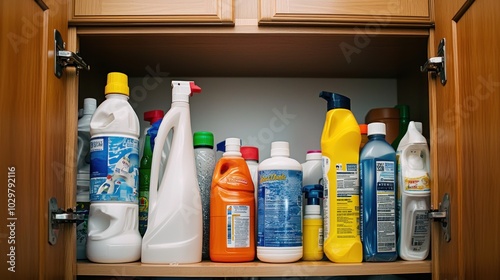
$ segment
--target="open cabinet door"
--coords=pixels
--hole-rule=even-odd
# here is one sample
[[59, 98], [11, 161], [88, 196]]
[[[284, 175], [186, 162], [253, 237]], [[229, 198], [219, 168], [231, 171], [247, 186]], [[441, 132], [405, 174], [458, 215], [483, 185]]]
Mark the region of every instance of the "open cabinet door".
[[500, 192], [498, 159], [500, 155], [500, 41], [500, 0], [435, 0], [434, 5], [436, 26], [429, 43], [431, 56], [437, 54], [440, 41], [445, 37], [445, 49], [446, 85], [441, 84], [442, 75], [430, 80], [432, 137], [431, 148], [436, 153], [433, 158], [434, 186], [432, 198], [435, 209], [446, 193], [450, 195], [451, 207], [451, 240], [446, 242], [443, 236], [444, 232], [437, 222], [433, 224], [433, 279], [500, 279], [500, 243], [499, 239], [500, 225]]
[[67, 167], [67, 136], [74, 132], [67, 131], [67, 93], [65, 88], [68, 77], [66, 72], [58, 79], [54, 74], [54, 29], [59, 30], [63, 37], [67, 37], [68, 30], [67, 23], [68, 0], [2, 0], [0, 6], [1, 34], [0, 69], [1, 155], [2, 189], [0, 196], [1, 206], [0, 217], [1, 279], [68, 279], [75, 278], [75, 248], [69, 245], [68, 238], [74, 238], [74, 225], [64, 225], [60, 227], [55, 245], [49, 244], [48, 223], [48, 202], [51, 197], [56, 197], [59, 207], [65, 209], [73, 206], [74, 201], [67, 201], [73, 183], [66, 181], [66, 176], [72, 173], [71, 167]]

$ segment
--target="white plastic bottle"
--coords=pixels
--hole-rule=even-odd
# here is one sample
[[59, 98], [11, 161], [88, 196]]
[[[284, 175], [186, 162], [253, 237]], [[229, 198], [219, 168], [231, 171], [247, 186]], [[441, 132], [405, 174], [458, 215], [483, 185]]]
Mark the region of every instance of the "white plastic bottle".
[[264, 262], [277, 263], [293, 262], [301, 259], [303, 254], [302, 231], [302, 167], [299, 162], [289, 157], [289, 142], [271, 142], [271, 157], [263, 161], [259, 164], [258, 203], [258, 236], [257, 255], [258, 259]]
[[[190, 114], [189, 97], [194, 93], [201, 92], [200, 88], [190, 81], [172, 81], [172, 104], [170, 109], [166, 114], [160, 126], [153, 151], [150, 184], [149, 213], [147, 230], [143, 238], [141, 261], [145, 263], [167, 264], [172, 263], [193, 263], [200, 262], [202, 258], [202, 208], [196, 170]], [[168, 134], [173, 129], [172, 143], [165, 169], [160, 171], [161, 155], [165, 145]], [[159, 182], [159, 173], [163, 173], [163, 179]]]
[[430, 223], [426, 213], [430, 210], [430, 164], [429, 151], [425, 137], [418, 131], [418, 126], [415, 122], [411, 121], [408, 126], [407, 132], [402, 139], [398, 147], [397, 155], [398, 161], [398, 193], [399, 233], [398, 246], [399, 256], [405, 260], [423, 260], [428, 256], [430, 245]]
[[203, 224], [203, 236], [202, 259], [210, 259], [209, 249], [210, 217], [210, 196], [212, 180], [215, 166], [216, 165], [214, 145], [214, 138], [213, 133], [206, 131], [199, 131], [194, 133], [193, 138], [195, 159], [199, 186], [202, 204]]
[[[254, 187], [255, 210], [258, 206], [258, 177], [259, 155], [259, 151], [257, 147], [251, 146], [241, 146], [240, 151], [242, 156], [245, 160], [250, 171]], [[258, 218], [256, 213], [255, 216], [255, 232], [256, 244], [257, 242], [257, 230]]]
[[128, 78], [124, 73], [113, 72], [108, 74], [105, 90], [106, 100], [99, 105], [91, 120], [90, 127], [91, 138], [90, 147], [91, 158], [90, 173], [91, 182], [90, 189], [90, 206], [88, 230], [87, 251], [87, 258], [93, 262], [110, 263], [119, 263], [136, 261], [140, 258], [141, 238], [138, 228], [138, 173], [139, 167], [138, 146], [140, 130], [138, 117], [128, 102], [129, 95]]
[[87, 231], [88, 225], [89, 197], [90, 175], [90, 123], [92, 116], [96, 109], [96, 99], [90, 98], [84, 98], [84, 106], [82, 110], [82, 116], [78, 121], [78, 139], [77, 162], [77, 180], [76, 184], [77, 188], [77, 211], [87, 212], [85, 221], [77, 223], [77, 259], [86, 259], [86, 248], [88, 229]]

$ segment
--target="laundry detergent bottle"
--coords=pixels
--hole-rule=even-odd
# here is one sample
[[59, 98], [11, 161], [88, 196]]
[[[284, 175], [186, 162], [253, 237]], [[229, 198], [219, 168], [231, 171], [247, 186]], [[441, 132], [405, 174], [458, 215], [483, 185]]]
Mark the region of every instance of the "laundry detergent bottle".
[[330, 261], [342, 263], [356, 263], [362, 261], [362, 246], [359, 233], [359, 176], [358, 172], [359, 150], [361, 139], [360, 128], [354, 116], [350, 110], [350, 99], [340, 94], [322, 91], [319, 96], [327, 101], [327, 113], [321, 139], [321, 149], [323, 158], [324, 212], [324, 232], [325, 236], [324, 251]]
[[[200, 88], [191, 81], [172, 81], [172, 105], [160, 125], [153, 150], [153, 157], [151, 171], [149, 197], [149, 213], [147, 229], [143, 238], [141, 262], [146, 263], [160, 264], [179, 263], [193, 263], [200, 262], [202, 258], [202, 209], [201, 198], [198, 184], [190, 117], [189, 98], [194, 93], [202, 92]], [[166, 164], [165, 169], [161, 170], [161, 156], [170, 130], [173, 130], [171, 147]], [[164, 173], [160, 183], [159, 174]]]
[[105, 89], [106, 100], [99, 105], [92, 117], [90, 124], [90, 205], [88, 227], [87, 256], [90, 261], [105, 263], [119, 263], [136, 261], [140, 259], [141, 236], [138, 230], [138, 202], [139, 160], [138, 152], [140, 130], [139, 119], [128, 101], [129, 97], [128, 77], [124, 73], [113, 72], [108, 74]]
[[429, 151], [425, 137], [419, 132], [416, 122], [410, 121], [407, 132], [401, 141], [397, 150], [398, 170], [398, 222], [400, 231], [398, 242], [398, 248], [399, 256], [405, 260], [423, 260], [428, 257], [430, 246], [430, 224], [427, 214], [430, 209], [430, 162]]

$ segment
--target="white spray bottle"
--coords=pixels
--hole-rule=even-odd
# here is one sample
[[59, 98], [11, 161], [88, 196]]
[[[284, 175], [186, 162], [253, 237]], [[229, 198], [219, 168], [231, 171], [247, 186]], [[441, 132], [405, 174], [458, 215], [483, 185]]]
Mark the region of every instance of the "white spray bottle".
[[[202, 258], [202, 209], [195, 162], [190, 116], [189, 98], [194, 93], [202, 92], [200, 88], [191, 81], [172, 81], [172, 103], [171, 108], [164, 117], [155, 140], [151, 170], [149, 215], [147, 230], [143, 238], [141, 261], [145, 263], [167, 264], [174, 263], [193, 263], [200, 262]], [[161, 155], [169, 133], [173, 129], [172, 143], [165, 169], [160, 170]], [[159, 172], [164, 173], [159, 185]]]
[[419, 132], [417, 123], [410, 121], [407, 132], [402, 139], [397, 149], [398, 171], [398, 193], [399, 231], [398, 248], [399, 256], [405, 260], [423, 260], [428, 256], [430, 245], [430, 223], [426, 213], [430, 210], [430, 164], [429, 151], [425, 137]]

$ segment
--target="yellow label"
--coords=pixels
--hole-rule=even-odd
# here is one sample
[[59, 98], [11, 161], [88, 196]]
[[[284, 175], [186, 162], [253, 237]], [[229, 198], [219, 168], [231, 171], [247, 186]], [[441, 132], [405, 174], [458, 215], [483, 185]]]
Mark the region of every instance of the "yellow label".
[[404, 186], [406, 191], [422, 191], [429, 190], [430, 192], [430, 180], [428, 174], [423, 176], [416, 177], [412, 178], [406, 177], [404, 179]]

